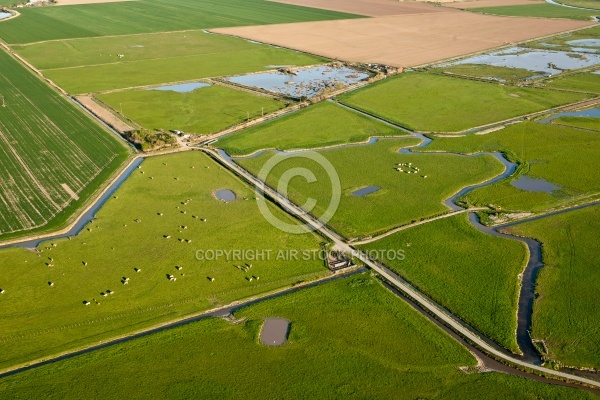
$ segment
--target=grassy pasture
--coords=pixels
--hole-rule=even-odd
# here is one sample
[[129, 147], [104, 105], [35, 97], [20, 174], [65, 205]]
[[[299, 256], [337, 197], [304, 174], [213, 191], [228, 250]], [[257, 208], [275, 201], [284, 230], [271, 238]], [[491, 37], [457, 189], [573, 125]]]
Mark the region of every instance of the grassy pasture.
[[600, 74], [585, 72], [587, 73], [582, 73], [570, 74], [563, 77], [557, 77], [549, 80], [545, 80], [544, 83], [547, 87], [566, 90], [571, 90], [591, 93], [600, 94]]
[[447, 72], [454, 74], [486, 79], [493, 78], [504, 80], [508, 82], [517, 82], [521, 80], [535, 75], [534, 72], [524, 69], [514, 68], [475, 64], [459, 64], [457, 65], [446, 66], [437, 68], [433, 71]]
[[456, 216], [439, 220], [404, 231], [395, 234], [361, 247], [366, 250], [404, 250], [405, 260], [394, 258], [381, 260], [431, 297], [496, 342], [512, 351], [518, 352], [515, 335], [517, 325], [516, 317], [519, 289], [519, 276], [529, 258], [524, 244], [514, 241], [493, 237], [480, 232], [470, 226], [467, 214]]
[[595, 9], [600, 11], [600, 6], [597, 1], [598, 0], [560, 0], [557, 2], [564, 4], [573, 6], [578, 7]]
[[270, 65], [310, 65], [325, 62], [324, 58], [262, 44], [252, 43], [242, 39], [204, 33], [200, 31], [192, 31], [103, 38], [82, 39], [52, 42], [23, 46], [15, 46], [16, 51], [63, 88], [72, 93], [84, 93], [126, 88], [130, 87], [191, 80], [209, 77], [237, 74], [273, 69]]
[[565, 125], [573, 127], [586, 129], [591, 130], [600, 131], [600, 118], [586, 117], [563, 117], [555, 119], [551, 122], [555, 124]]
[[549, 18], [562, 18], [578, 20], [591, 20], [591, 18], [598, 14], [593, 11], [582, 10], [569, 8], [545, 3], [545, 4], [518, 5], [512, 6], [505, 6], [478, 8], [471, 8], [469, 11], [495, 15], [510, 16], [534, 17]]
[[[30, 398], [43, 391], [50, 398], [96, 397], [111, 398], [142, 398], [155, 397], [175, 399], [194, 398], [245, 399], [250, 398], [332, 398], [346, 399], [350, 395], [360, 398], [438, 398], [585, 399], [594, 397], [589, 393], [579, 390], [543, 384], [499, 373], [465, 374], [456, 367], [474, 365], [474, 360], [468, 352], [407, 305], [385, 290], [371, 278], [364, 274], [253, 305], [236, 312], [237, 318], [248, 318], [238, 325], [217, 319], [204, 320], [23, 373], [0, 381], [0, 390], [7, 396], [14, 399]], [[264, 318], [273, 316], [285, 317], [292, 322], [289, 341], [281, 347], [269, 347], [259, 344], [258, 339]], [[144, 385], [132, 385], [132, 379], [139, 381]]]
[[[417, 144], [419, 139], [383, 139], [376, 144], [354, 146], [320, 152], [333, 166], [341, 182], [341, 202], [329, 225], [340, 234], [349, 238], [376, 233], [423, 218], [444, 213], [449, 209], [441, 203], [464, 187], [487, 180], [503, 172], [503, 165], [491, 156], [466, 157], [453, 154], [398, 154], [400, 148]], [[296, 168], [306, 168], [315, 174], [316, 182], [310, 183], [299, 176], [291, 180], [288, 187], [288, 197], [297, 204], [305, 204], [310, 198], [318, 200], [312, 215], [319, 216], [325, 212], [331, 198], [332, 187], [327, 172], [313, 161], [291, 155], [273, 168], [266, 182], [276, 188], [279, 180], [286, 171]], [[259, 156], [237, 160], [239, 164], [256, 174], [274, 153], [267, 152]], [[421, 172], [412, 174], [396, 171], [397, 163], [409, 163], [419, 168]], [[381, 190], [363, 197], [353, 196], [352, 192], [369, 186], [379, 186]]]
[[534, 305], [533, 338], [544, 340], [549, 351], [549, 357], [570, 366], [600, 369], [600, 336], [597, 323], [600, 318], [600, 308], [593, 306], [600, 301], [597, 283], [600, 278], [597, 253], [598, 232], [600, 231], [600, 206], [591, 207], [518, 225], [510, 228], [513, 233], [535, 238], [543, 243], [543, 255], [545, 266], [541, 271], [537, 281], [537, 291], [539, 295]]
[[[315, 250], [320, 248], [321, 238], [313, 234], [287, 235], [274, 228], [261, 216], [253, 199], [254, 191], [227, 172], [205, 155], [198, 152], [187, 152], [147, 159], [102, 208], [95, 219], [77, 237], [43, 243], [37, 252], [20, 249], [0, 250], [0, 287], [5, 291], [0, 297], [0, 342], [3, 348], [0, 358], [0, 368], [6, 367], [88, 344], [204, 310], [239, 299], [328, 274], [321, 260], [276, 259], [279, 250]], [[239, 250], [255, 250], [274, 253], [254, 261], [246, 255], [239, 260], [207, 254], [198, 261], [196, 251]], [[219, 189], [231, 189], [239, 196], [237, 200], [226, 203], [215, 198], [213, 192]], [[254, 265], [247, 273], [235, 267], [248, 262]], [[101, 296], [108, 289], [115, 292], [108, 297]], [[123, 276], [130, 279], [128, 286], [122, 283]], [[169, 281], [167, 274], [175, 276], [176, 282]], [[286, 219], [282, 212], [273, 210], [281, 218]], [[261, 279], [248, 281], [254, 275]], [[92, 302], [89, 306], [83, 305], [83, 301]]]
[[[39, 228], [49, 229], [63, 224], [128, 157], [128, 149], [114, 135], [101, 128], [84, 113], [54, 91], [5, 52], [0, 50], [0, 92], [6, 107], [0, 107], [0, 231], [2, 240], [21, 232]], [[74, 192], [77, 199], [69, 192]]]
[[217, 2], [208, 0], [141, 0], [126, 2], [78, 5], [62, 7], [23, 8], [21, 17], [0, 24], [0, 37], [8, 43], [26, 43], [62, 39], [143, 33], [239, 26], [354, 18], [359, 16], [343, 13], [258, 0], [221, 0]]
[[600, 171], [597, 167], [597, 161], [600, 157], [600, 134], [549, 124], [543, 124], [535, 122], [526, 122], [511, 126], [505, 129], [484, 135], [470, 135], [459, 138], [438, 138], [428, 146], [426, 151], [443, 150], [462, 153], [469, 153], [481, 151], [501, 151], [512, 161], [522, 164], [515, 177], [525, 175], [546, 180], [562, 187], [561, 191], [551, 194], [540, 192], [529, 192], [515, 188], [510, 183], [513, 179], [504, 180], [493, 185], [474, 190], [465, 196], [465, 200], [474, 205], [483, 205], [492, 204], [500, 206], [506, 210], [539, 211], [580, 200], [600, 191]]
[[278, 149], [282, 150], [321, 147], [364, 141], [373, 136], [404, 135], [400, 130], [330, 102], [323, 102], [308, 108], [222, 138], [215, 145], [226, 150], [229, 155], [246, 155], [262, 149]]
[[98, 95], [100, 99], [110, 105], [116, 110], [122, 111], [125, 115], [147, 129], [179, 130], [201, 134], [214, 133], [236, 124], [246, 121], [249, 113], [250, 118], [260, 117], [263, 111], [266, 114], [285, 107], [285, 103], [265, 96], [261, 96], [217, 85], [199, 88], [189, 93], [179, 93], [172, 91], [144, 90], [144, 89], [115, 92]]
[[339, 96], [339, 100], [344, 103], [418, 131], [455, 132], [519, 116], [584, 99], [586, 95], [527, 88], [519, 88], [491, 83], [479, 82], [438, 75], [419, 73], [406, 73], [390, 79], [373, 84], [366, 88]]

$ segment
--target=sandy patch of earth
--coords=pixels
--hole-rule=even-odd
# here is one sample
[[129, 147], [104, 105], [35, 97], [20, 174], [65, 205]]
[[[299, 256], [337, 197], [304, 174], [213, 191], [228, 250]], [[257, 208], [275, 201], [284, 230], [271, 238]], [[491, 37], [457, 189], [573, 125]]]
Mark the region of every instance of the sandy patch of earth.
[[90, 96], [75, 96], [76, 100], [80, 102], [83, 106], [99, 118], [114, 129], [121, 133], [122, 133], [134, 130], [133, 128], [122, 121], [118, 118], [111, 112], [94, 101], [94, 99]]

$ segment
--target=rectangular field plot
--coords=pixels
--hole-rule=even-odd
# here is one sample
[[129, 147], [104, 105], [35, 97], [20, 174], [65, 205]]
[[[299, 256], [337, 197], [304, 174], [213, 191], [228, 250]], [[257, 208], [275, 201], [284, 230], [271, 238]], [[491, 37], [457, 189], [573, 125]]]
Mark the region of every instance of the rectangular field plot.
[[112, 172], [123, 162], [127, 155], [127, 150], [118, 140], [98, 126], [88, 117], [56, 93], [4, 52], [0, 52], [0, 92], [5, 106], [0, 108], [0, 233], [5, 234], [39, 227], [46, 224], [59, 213], [72, 209], [82, 202]]
[[0, 37], [8, 43], [27, 43], [50, 40], [138, 33], [160, 32], [207, 28], [270, 24], [360, 17], [350, 14], [276, 3], [262, 0], [221, 0], [217, 1], [205, 0], [142, 0], [117, 3], [77, 5], [65, 7], [22, 8], [20, 17], [0, 24]]
[[119, 37], [83, 39], [49, 42], [24, 46], [13, 46], [17, 52], [42, 71], [47, 76], [66, 90], [72, 93], [83, 93], [190, 80], [268, 70], [280, 65], [301, 66], [324, 63], [327, 59], [263, 44], [252, 43], [242, 39], [205, 33], [200, 30], [195, 31], [123, 36]]

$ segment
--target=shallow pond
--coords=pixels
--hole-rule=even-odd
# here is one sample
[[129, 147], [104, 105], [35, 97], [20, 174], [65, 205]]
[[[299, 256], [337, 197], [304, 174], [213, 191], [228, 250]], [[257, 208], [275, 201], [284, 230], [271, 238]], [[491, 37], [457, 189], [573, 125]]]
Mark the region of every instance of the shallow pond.
[[591, 108], [593, 109], [581, 110], [583, 111], [564, 112], [558, 113], [539, 121], [541, 123], [548, 123], [555, 119], [563, 117], [587, 117], [600, 118], [600, 108]]
[[368, 78], [368, 74], [346, 67], [334, 67], [326, 65], [313, 67], [295, 69], [288, 73], [278, 71], [274, 72], [268, 72], [231, 77], [227, 79], [228, 81], [245, 86], [256, 87], [293, 98], [312, 97], [322, 90], [329, 87], [334, 87], [337, 82], [346, 85], [354, 84]]
[[578, 39], [580, 40], [575, 40], [567, 41], [566, 43], [571, 46], [595, 47], [600, 47], [600, 39]]
[[290, 322], [283, 318], [267, 318], [265, 321], [261, 331], [260, 338], [261, 342], [266, 345], [271, 346], [279, 346], [283, 344], [287, 341], [290, 326]]
[[10, 13], [0, 12], [0, 20], [3, 19], [7, 18], [13, 15]]
[[188, 93], [200, 88], [211, 86], [211, 85], [206, 83], [200, 82], [190, 82], [192, 83], [187, 83], [172, 85], [157, 87], [148, 88], [145, 90], [166, 91], [172, 91], [180, 93]]
[[561, 188], [545, 180], [541, 179], [535, 179], [527, 176], [523, 176], [511, 182], [511, 185], [519, 189], [532, 192], [538, 192], [551, 193]]
[[512, 48], [488, 54], [477, 56], [446, 65], [473, 64], [489, 65], [493, 66], [525, 69], [543, 75], [559, 74], [564, 70], [580, 69], [593, 66], [600, 65], [600, 54], [589, 54], [589, 49], [585, 49], [587, 54], [580, 54], [580, 57], [574, 57], [573, 52], [569, 52], [550, 50], [528, 49], [514, 47]]
[[215, 196], [218, 200], [225, 201], [232, 201], [236, 199], [236, 196], [234, 192], [228, 189], [221, 189], [223, 190], [218, 190], [214, 192]]
[[355, 191], [351, 193], [353, 196], [362, 197], [371, 194], [380, 190], [380, 186], [369, 186]]

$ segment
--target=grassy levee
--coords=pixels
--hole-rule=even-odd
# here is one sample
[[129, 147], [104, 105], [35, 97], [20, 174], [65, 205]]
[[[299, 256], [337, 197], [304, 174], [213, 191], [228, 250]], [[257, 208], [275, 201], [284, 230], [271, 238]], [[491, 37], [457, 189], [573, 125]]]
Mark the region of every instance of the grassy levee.
[[572, 127], [585, 129], [597, 131], [600, 131], [600, 118], [588, 117], [563, 117], [552, 120], [552, 123], [555, 124], [566, 125]]
[[600, 279], [597, 254], [598, 233], [600, 229], [600, 206], [591, 207], [511, 227], [510, 231], [515, 234], [532, 237], [542, 242], [544, 265], [537, 280], [536, 290], [538, 294], [534, 304], [533, 338], [543, 340], [548, 350], [548, 357], [564, 365], [600, 369], [600, 335], [598, 331], [598, 320], [600, 320], [600, 310], [595, 306], [600, 300], [597, 283]]
[[583, 94], [506, 86], [494, 83], [479, 82], [440, 75], [420, 73], [407, 73], [373, 84], [366, 88], [348, 93], [339, 97], [339, 101], [414, 130], [421, 131], [455, 132], [519, 116], [578, 101], [590, 97]]
[[[353, 146], [319, 152], [333, 165], [332, 174], [337, 175], [341, 183], [341, 200], [337, 211], [329, 223], [330, 227], [345, 237], [350, 238], [379, 233], [420, 219], [445, 213], [450, 211], [442, 202], [464, 187], [488, 180], [504, 171], [502, 164], [492, 156], [466, 157], [454, 154], [399, 154], [398, 149], [419, 143], [418, 138], [385, 139], [371, 145]], [[286, 172], [295, 168], [304, 168], [315, 174], [316, 182], [310, 182], [297, 176], [288, 183], [288, 197], [297, 204], [302, 205], [316, 198], [317, 202], [312, 214], [319, 217], [325, 212], [332, 197], [332, 185], [327, 171], [313, 161], [291, 154], [271, 170], [266, 183], [276, 188]], [[271, 151], [259, 156], [236, 161], [253, 173], [258, 174], [264, 164], [274, 155]], [[370, 186], [379, 186], [379, 190], [362, 198], [351, 193]], [[397, 163], [410, 163], [421, 172], [409, 173], [397, 171]]]
[[203, 87], [188, 93], [179, 93], [172, 91], [146, 90], [142, 89], [109, 93], [96, 96], [116, 110], [120, 111], [140, 125], [148, 129], [180, 130], [200, 134], [214, 133], [243, 122], [250, 118], [260, 117], [262, 113], [267, 114], [285, 107], [286, 103], [264, 96], [257, 95], [223, 86], [214, 85], [209, 87]]
[[[517, 325], [516, 316], [520, 283], [519, 275], [523, 270], [528, 258], [528, 252], [522, 243], [490, 236], [478, 231], [469, 224], [467, 215], [463, 214], [439, 220], [403, 231], [360, 247], [366, 251], [372, 251], [383, 256], [380, 260], [424, 292], [486, 336], [502, 346], [514, 352], [519, 352], [515, 334]], [[404, 259], [396, 256], [397, 250], [403, 250]]]
[[550, 88], [554, 88], [566, 90], [572, 90], [600, 94], [600, 74], [591, 73], [587, 72], [588, 73], [582, 73], [570, 74], [563, 77], [557, 77], [550, 80], [546, 80], [542, 83]]
[[[499, 373], [465, 374], [458, 367], [475, 365], [475, 360], [466, 350], [402, 301], [396, 298], [366, 274], [301, 291], [239, 310], [235, 314], [243, 322], [234, 324], [218, 319], [200, 321], [0, 380], [0, 390], [7, 396], [14, 399], [31, 398], [42, 390], [51, 398], [93, 397], [112, 398], [141, 398], [156, 397], [173, 399], [196, 398], [243, 399], [252, 398], [347, 398], [351, 396], [362, 398], [436, 398], [589, 399], [595, 396], [581, 390], [543, 384]], [[288, 341], [280, 347], [269, 347], [258, 343], [264, 317], [285, 317], [292, 322]]]
[[105, 38], [82, 39], [48, 42], [24, 46], [13, 46], [14, 50], [38, 68], [47, 76], [70, 93], [86, 93], [173, 82], [185, 81], [210, 77], [239, 74], [273, 69], [272, 65], [293, 65], [302, 66], [322, 63], [328, 60], [320, 57], [263, 44], [252, 43], [242, 39], [205, 33], [200, 30], [194, 31], [122, 36]]
[[[205, 310], [240, 299], [322, 276], [328, 273], [321, 260], [276, 258], [279, 250], [318, 250], [322, 239], [315, 234], [287, 235], [274, 228], [261, 216], [253, 199], [254, 191], [200, 152], [187, 152], [147, 159], [104, 206], [85, 230], [75, 237], [42, 243], [36, 251], [12, 248], [0, 251], [0, 287], [5, 291], [0, 296], [0, 341], [3, 350], [0, 359], [1, 369], [94, 343]], [[220, 189], [231, 189], [237, 194], [237, 200], [226, 203], [215, 198], [213, 192]], [[243, 250], [248, 252], [237, 257], [214, 254], [220, 250]], [[253, 264], [252, 268], [246, 272], [236, 267]], [[284, 213], [274, 208], [275, 215], [285, 220]], [[262, 259], [250, 257], [260, 252]], [[177, 281], [169, 281], [168, 275], [175, 277]], [[123, 278], [129, 278], [128, 284], [122, 284]], [[108, 289], [115, 293], [104, 297]]]
[[222, 0], [217, 2], [206, 0], [139, 0], [141, 1], [97, 4], [76, 5], [64, 7], [23, 8], [21, 17], [0, 24], [0, 38], [9, 43], [27, 43], [50, 40], [157, 32], [239, 26], [355, 18], [360, 16], [344, 13], [258, 0]]
[[469, 9], [469, 11], [482, 13], [486, 14], [506, 16], [536, 17], [545, 18], [562, 18], [578, 20], [591, 20], [591, 18], [598, 14], [593, 11], [574, 9], [556, 5], [546, 4], [533, 4], [529, 5], [501, 6], [496, 7], [474, 8]]
[[536, 73], [525, 69], [495, 66], [479, 64], [456, 64], [458, 65], [453, 65], [438, 67], [432, 70], [434, 72], [455, 74], [470, 77], [486, 79], [497, 79], [509, 82], [516, 82], [534, 75]]
[[4, 240], [25, 234], [54, 229], [64, 225], [125, 161], [130, 153], [128, 147], [114, 135], [101, 127], [87, 115], [43, 82], [5, 52], [0, 50], [0, 239]]
[[[522, 164], [512, 178], [470, 192], [463, 199], [471, 204], [484, 206], [492, 203], [505, 210], [526, 211], [541, 211], [551, 208], [576, 202], [596, 196], [600, 190], [600, 171], [596, 165], [600, 155], [600, 136], [596, 133], [550, 124], [543, 124], [535, 122], [524, 122], [484, 135], [470, 135], [459, 138], [437, 138], [427, 147], [426, 151], [443, 150], [462, 153], [469, 153], [481, 151], [501, 151], [512, 161]], [[552, 193], [525, 191], [512, 186], [511, 182], [521, 175], [525, 175], [549, 181], [562, 188]]]
[[224, 149], [229, 155], [247, 155], [263, 149], [275, 149], [284, 150], [317, 148], [364, 141], [373, 136], [401, 136], [405, 134], [400, 130], [330, 102], [323, 102], [302, 110], [222, 138], [214, 145]]

